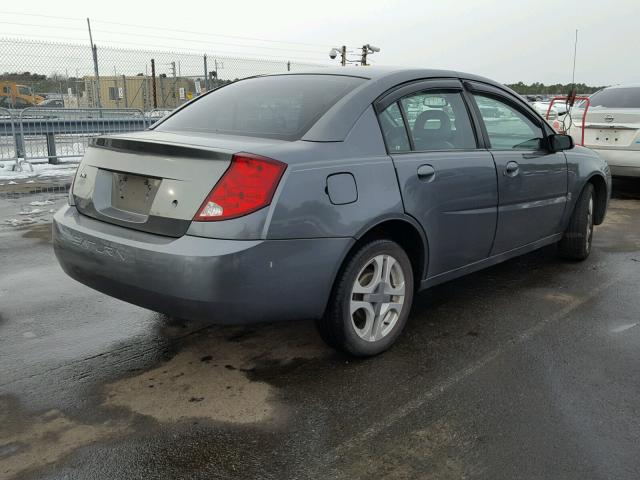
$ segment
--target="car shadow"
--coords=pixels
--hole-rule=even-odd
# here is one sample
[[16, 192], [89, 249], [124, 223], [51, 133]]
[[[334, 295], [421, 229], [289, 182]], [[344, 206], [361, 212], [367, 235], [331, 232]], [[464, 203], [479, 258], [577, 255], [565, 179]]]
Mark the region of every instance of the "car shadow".
[[640, 178], [624, 177], [615, 177], [613, 180], [613, 185], [612, 198], [623, 199], [640, 199]]

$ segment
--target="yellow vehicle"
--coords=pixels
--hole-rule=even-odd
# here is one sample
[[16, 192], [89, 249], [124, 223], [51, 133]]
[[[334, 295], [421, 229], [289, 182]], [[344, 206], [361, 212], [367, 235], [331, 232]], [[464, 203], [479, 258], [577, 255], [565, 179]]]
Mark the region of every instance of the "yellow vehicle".
[[4, 81], [0, 81], [0, 107], [9, 108], [25, 108], [34, 106], [44, 101], [44, 97], [34, 94], [32, 87], [17, 84], [13, 82]]

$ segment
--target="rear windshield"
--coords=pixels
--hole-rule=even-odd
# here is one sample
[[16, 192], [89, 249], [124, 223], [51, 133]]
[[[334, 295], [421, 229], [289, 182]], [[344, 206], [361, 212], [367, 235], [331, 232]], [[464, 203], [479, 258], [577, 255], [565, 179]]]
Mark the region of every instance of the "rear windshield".
[[214, 91], [199, 99], [173, 115], [155, 128], [160, 131], [186, 131], [250, 136], [292, 140], [300, 139], [322, 115], [340, 99], [366, 80], [361, 78], [335, 75], [281, 75], [246, 79], [231, 84]]
[[591, 107], [622, 108], [640, 108], [640, 87], [630, 88], [617, 88], [605, 89], [595, 93], [590, 98]]

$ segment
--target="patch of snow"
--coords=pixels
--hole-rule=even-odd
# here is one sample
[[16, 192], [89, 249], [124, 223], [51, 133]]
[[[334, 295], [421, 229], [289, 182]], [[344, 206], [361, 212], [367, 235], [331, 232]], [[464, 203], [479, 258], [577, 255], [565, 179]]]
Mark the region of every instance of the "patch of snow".
[[10, 181], [9, 180], [8, 185], [15, 185], [18, 183], [14, 181]]
[[29, 211], [19, 212], [20, 215], [27, 215], [43, 213], [43, 210], [36, 208], [34, 209]]
[[30, 206], [39, 206], [52, 205], [55, 203], [49, 200], [44, 200], [46, 201], [34, 201], [29, 203]]
[[26, 217], [22, 219], [8, 219], [4, 222], [15, 227], [23, 225], [27, 225], [29, 224], [36, 223], [36, 220], [30, 217]]
[[0, 180], [27, 180], [27, 183], [33, 183], [32, 179], [43, 178], [47, 178], [61, 176], [70, 176], [74, 174], [78, 164], [78, 159], [77, 161], [66, 163], [61, 163], [56, 165], [45, 163], [38, 163], [32, 164], [32, 171], [14, 171], [8, 168], [0, 169]]

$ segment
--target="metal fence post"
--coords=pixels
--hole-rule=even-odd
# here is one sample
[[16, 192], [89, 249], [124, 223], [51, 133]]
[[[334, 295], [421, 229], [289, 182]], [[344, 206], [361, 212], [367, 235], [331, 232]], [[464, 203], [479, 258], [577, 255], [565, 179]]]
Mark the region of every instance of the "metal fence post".
[[95, 102], [97, 108], [101, 108], [101, 102], [99, 72], [98, 65], [97, 48], [96, 44], [92, 46], [95, 80]]
[[125, 108], [129, 108], [128, 99], [127, 85], [126, 78], [126, 77], [123, 73], [122, 77], [123, 83], [123, 91], [125, 104]]
[[33, 167], [29, 161], [28, 162], [24, 139], [24, 132], [23, 117], [24, 113], [28, 108], [21, 111], [19, 116], [20, 130], [19, 132], [16, 132], [16, 171], [22, 171], [22, 164], [27, 163], [30, 167], [31, 171], [33, 171]]
[[205, 53], [204, 58], [204, 75], [205, 91], [208, 91], [209, 89], [209, 77], [207, 63], [207, 56]]
[[151, 58], [152, 79], [152, 92], [153, 104], [153, 108], [157, 108], [158, 107], [157, 102], [156, 81], [155, 68], [155, 60]]
[[52, 132], [47, 132], [46, 135], [47, 153], [50, 164], [58, 164], [59, 162], [56, 151], [55, 134]]
[[24, 157], [25, 153], [24, 137], [23, 136], [21, 132], [15, 132], [15, 138], [16, 158], [20, 158]]

